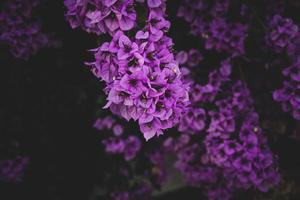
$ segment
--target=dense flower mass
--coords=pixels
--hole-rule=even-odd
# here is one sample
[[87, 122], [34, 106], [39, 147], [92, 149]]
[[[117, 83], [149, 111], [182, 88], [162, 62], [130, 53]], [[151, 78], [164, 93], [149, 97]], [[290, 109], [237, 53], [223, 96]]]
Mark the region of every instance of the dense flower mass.
[[36, 20], [32, 17], [33, 13], [33, 9], [38, 6], [40, 0], [14, 0], [12, 1], [8, 1], [3, 3], [3, 7], [0, 11], [0, 41], [8, 45], [12, 54], [17, 58], [27, 59], [38, 52], [41, 48], [48, 47], [56, 47], [60, 44], [56, 41], [48, 34], [42, 32], [41, 26], [40, 22]]
[[[232, 172], [235, 178], [234, 182], [232, 182], [233, 186], [247, 189], [252, 186], [262, 191], [268, 191], [270, 187], [278, 183], [279, 179], [278, 173], [276, 170], [276, 163], [267, 143], [266, 139], [259, 125], [259, 119], [258, 115], [254, 110], [252, 106], [253, 102], [248, 89], [240, 82], [236, 82], [228, 92], [228, 97], [224, 99], [216, 101], [218, 111], [210, 111], [211, 121], [207, 131], [208, 134], [204, 142], [207, 150], [207, 155], [211, 162], [224, 169]], [[237, 120], [241, 121], [240, 128]]]
[[107, 85], [106, 90], [108, 102], [105, 107], [111, 109], [113, 113], [117, 114], [128, 120], [132, 119], [139, 122], [140, 128], [146, 140], [150, 139], [154, 136], [163, 134], [163, 130], [174, 127], [178, 122], [180, 117], [189, 101], [188, 98], [188, 86], [182, 83], [180, 70], [172, 52], [173, 41], [164, 34], [170, 28], [170, 22], [165, 19], [165, 3], [160, 3], [158, 7], [153, 1], [148, 1], [149, 7], [148, 17], [145, 26], [142, 30], [137, 31], [134, 37], [130, 37], [121, 31], [117, 31], [110, 42], [103, 43], [99, 48], [92, 50], [95, 55], [95, 62], [89, 63], [96, 77], [106, 82]]
[[292, 20], [288, 18], [283, 18], [282, 16], [278, 15], [274, 15], [271, 19], [269, 23], [269, 34], [267, 34], [266, 39], [268, 44], [273, 47], [278, 48], [278, 50], [280, 50], [286, 48], [292, 48], [290, 47], [294, 45], [294, 42], [299, 33], [298, 32], [298, 26], [294, 24]]
[[127, 31], [131, 29], [135, 26], [136, 20], [136, 13], [133, 6], [134, 4], [134, 0], [65, 0], [64, 2], [67, 8], [66, 17], [70, 24], [72, 28], [80, 27], [84, 30], [99, 35], [104, 33], [108, 33], [112, 35], [118, 30]]
[[29, 157], [17, 156], [15, 159], [0, 161], [0, 180], [4, 181], [9, 182], [17, 183], [22, 181], [24, 174], [24, 172], [28, 165], [30, 160]]
[[299, 84], [300, 79], [299, 78], [300, 61], [299, 56], [299, 29], [297, 25], [293, 23], [293, 19], [285, 18], [279, 15], [274, 15], [271, 19], [269, 24], [270, 28], [270, 33], [266, 37], [267, 42], [270, 46], [274, 47], [277, 52], [288, 55], [289, 59], [292, 64], [282, 70], [282, 74], [284, 75], [285, 79], [283, 83], [281, 88], [274, 91], [273, 94], [273, 99], [278, 102], [281, 102], [283, 112], [291, 113], [295, 120], [300, 120], [300, 98], [299, 93], [300, 89]]
[[181, 17], [186, 21], [191, 24], [191, 28], [190, 33], [193, 35], [202, 37], [205, 41], [205, 49], [209, 50], [213, 49], [219, 52], [225, 52], [229, 53], [233, 55], [239, 55], [244, 54], [244, 42], [247, 36], [247, 25], [240, 23], [234, 23], [228, 22], [225, 16], [227, 13], [229, 8], [230, 0], [221, 1], [217, 0], [212, 1], [211, 5], [208, 5], [205, 1], [201, 0], [195, 1], [188, 0], [184, 0], [179, 9], [177, 15], [179, 17]]
[[177, 155], [177, 160], [175, 166], [184, 176], [189, 184], [196, 186], [199, 185], [205, 188], [207, 196], [211, 199], [219, 199], [221, 195], [225, 199], [231, 199], [234, 192], [243, 189], [256, 188], [264, 192], [268, 190], [279, 182], [279, 175], [276, 166], [275, 158], [269, 148], [265, 137], [259, 125], [259, 118], [252, 105], [253, 101], [250, 96], [249, 90], [239, 80], [230, 88], [223, 91], [225, 98], [218, 98], [214, 103], [216, 107], [211, 110], [207, 110], [209, 120], [209, 124], [207, 128], [202, 130], [204, 137], [204, 144], [199, 144], [199, 136], [195, 138], [187, 132], [175, 139], [170, 137], [164, 142], [165, 147]]
[[273, 96], [274, 100], [282, 103], [282, 107], [283, 111], [292, 113], [292, 115], [295, 119], [300, 120], [300, 57], [298, 57], [292, 65], [284, 69], [282, 73], [286, 78], [286, 79], [283, 83], [283, 87], [279, 89], [274, 91]]
[[205, 38], [205, 48], [209, 50], [210, 49], [214, 49], [218, 51], [221, 51], [230, 52], [234, 54], [243, 54], [244, 52], [244, 43], [246, 36], [246, 34], [247, 26], [240, 23], [228, 23], [223, 19], [216, 19], [211, 22], [210, 22], [208, 31], [203, 33], [203, 37]]

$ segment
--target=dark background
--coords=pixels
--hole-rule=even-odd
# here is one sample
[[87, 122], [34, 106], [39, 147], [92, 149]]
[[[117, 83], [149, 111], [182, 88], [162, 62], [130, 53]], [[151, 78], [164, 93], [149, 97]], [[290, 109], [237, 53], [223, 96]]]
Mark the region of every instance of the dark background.
[[[2, 45], [0, 51], [0, 65], [1, 69], [0, 76], [0, 160], [8, 159], [16, 155], [27, 155], [31, 157], [31, 163], [25, 174], [24, 181], [19, 184], [13, 184], [0, 182], [0, 200], [76, 200], [88, 200], [95, 184], [99, 182], [106, 166], [97, 132], [91, 127], [95, 119], [97, 109], [101, 109], [101, 105], [97, 105], [97, 99], [102, 89], [101, 85], [83, 63], [92, 59], [87, 50], [96, 47], [100, 39], [77, 29], [72, 31], [64, 17], [64, 10], [63, 1], [48, 0], [38, 8], [35, 14], [42, 21], [45, 32], [53, 32], [56, 38], [62, 41], [62, 48], [41, 50], [38, 54], [27, 61], [17, 60], [9, 53], [7, 47]], [[278, 76], [280, 69], [272, 75], [257, 66], [252, 66], [244, 69], [244, 73], [248, 81], [254, 97], [258, 99], [257, 108], [261, 115], [271, 121], [287, 124], [287, 136], [297, 125], [289, 116], [281, 112], [278, 105], [271, 101], [269, 91], [274, 87], [271, 83], [266, 85], [262, 88], [260, 84], [267, 76], [273, 81], [272, 77]], [[299, 141], [291, 139], [285, 135], [279, 135], [275, 137], [270, 137], [270, 144], [273, 150], [278, 156], [281, 170], [294, 180], [299, 182], [300, 156], [300, 145]], [[184, 22], [175, 18], [179, 0], [169, 3], [168, 9], [173, 22], [170, 34], [176, 43], [176, 49], [186, 49], [193, 46], [197, 47], [199, 41], [188, 35], [188, 27]], [[197, 199], [201, 197], [199, 192], [191, 188], [186, 188], [163, 196], [158, 199]], [[214, 65], [215, 54], [206, 56], [208, 65]], [[276, 114], [265, 110], [267, 105]], [[203, 67], [202, 72], [206, 73], [209, 68]], [[267, 131], [268, 136], [273, 134]], [[16, 142], [20, 143], [17, 148]]]

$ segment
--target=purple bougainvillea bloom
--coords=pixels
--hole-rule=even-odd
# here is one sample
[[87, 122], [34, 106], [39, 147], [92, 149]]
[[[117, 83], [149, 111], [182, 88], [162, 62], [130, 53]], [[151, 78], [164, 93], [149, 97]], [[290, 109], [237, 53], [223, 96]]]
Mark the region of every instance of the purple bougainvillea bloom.
[[128, 58], [130, 55], [138, 50], [138, 45], [135, 43], [130, 41], [130, 40], [127, 36], [123, 35], [121, 35], [118, 42], [120, 49], [118, 51], [117, 56], [119, 60], [123, 60]]
[[199, 62], [203, 60], [203, 57], [201, 53], [196, 49], [190, 49], [190, 51], [188, 53], [188, 63], [187, 63], [189, 67], [193, 67], [198, 66]]
[[231, 55], [235, 56], [244, 54], [245, 49], [244, 45], [247, 37], [247, 30], [248, 28], [246, 24], [238, 23], [229, 23], [226, 19], [225, 15], [227, 14], [229, 6], [231, 2], [230, 0], [222, 1], [214, 1], [209, 5], [204, 1], [200, 1], [184, 0], [179, 9], [178, 10], [177, 16], [181, 17], [190, 24], [191, 29], [190, 32], [191, 34], [202, 38], [205, 42], [205, 48], [208, 50], [214, 50], [220, 52], [225, 52]]
[[178, 129], [181, 132], [185, 132], [198, 133], [202, 131], [205, 127], [206, 119], [206, 114], [204, 109], [198, 108], [192, 108], [190, 109], [189, 109], [180, 122]]
[[104, 0], [104, 4], [105, 6], [110, 7], [118, 1], [119, 0]]
[[154, 8], [158, 7], [162, 4], [162, 0], [147, 0], [148, 5], [150, 8]]
[[163, 134], [161, 130], [161, 122], [157, 119], [153, 119], [152, 121], [142, 124], [140, 124], [141, 131], [143, 134], [145, 139], [148, 141], [148, 140], [156, 135], [160, 135]]
[[147, 81], [145, 74], [141, 71], [128, 75], [124, 75], [120, 81], [120, 86], [124, 91], [125, 92], [132, 95], [139, 95], [143, 92], [142, 91], [147, 89], [144, 85], [143, 83]]
[[176, 61], [181, 65], [185, 64], [187, 62], [188, 58], [188, 53], [184, 51], [180, 51], [176, 56]]
[[123, 134], [123, 130], [124, 131], [122, 126], [118, 124], [113, 127], [113, 132], [115, 136], [119, 136]]
[[[164, 130], [175, 126], [179, 121], [179, 119], [189, 103], [188, 92], [188, 86], [181, 81], [181, 73], [172, 51], [173, 41], [165, 35], [170, 26], [170, 22], [165, 19], [165, 3], [161, 1], [148, 1], [156, 8], [149, 7], [149, 14], [144, 28], [135, 32], [134, 37], [130, 37], [124, 32], [120, 31], [116, 31], [111, 41], [104, 43], [98, 48], [92, 51], [95, 55], [95, 61], [87, 64], [95, 75], [106, 82], [107, 103], [104, 108], [110, 108], [112, 112], [128, 120], [132, 119], [139, 122], [140, 128], [144, 136], [147, 140], [156, 135], [161, 135]], [[194, 58], [192, 62], [195, 64], [201, 58], [196, 51], [191, 53]], [[117, 2], [111, 6], [113, 7], [119, 3]]]
[[132, 7], [133, 1], [127, 1], [127, 2], [123, 4], [120, 8], [119, 12], [117, 14], [116, 12], [116, 17], [117, 17], [120, 28], [123, 31], [127, 31], [131, 29], [135, 26], [136, 14], [134, 10], [133, 9], [133, 5]]
[[131, 160], [136, 157], [136, 154], [140, 151], [141, 147], [141, 142], [138, 137], [134, 136], [129, 136], [126, 141], [126, 146], [124, 152], [124, 156], [125, 160]]
[[135, 38], [139, 40], [145, 39], [145, 40], [149, 38], [149, 33], [150, 32], [146, 31], [145, 32], [141, 30], [137, 32]]
[[267, 43], [271, 46], [276, 48], [279, 50], [283, 48], [291, 48], [294, 42], [293, 42], [296, 38], [298, 34], [299, 30], [298, 25], [294, 24], [292, 20], [288, 18], [283, 18], [283, 17], [279, 15], [275, 15], [270, 19], [269, 24], [269, 31], [267, 35], [266, 36]]
[[112, 128], [112, 127], [115, 122], [115, 121], [112, 117], [108, 116], [109, 117], [106, 117], [102, 119], [100, 119], [100, 118], [96, 120], [93, 127], [97, 129], [98, 130], [108, 129]]
[[290, 112], [294, 118], [294, 119], [299, 120], [300, 120], [300, 115], [299, 117], [300, 109], [300, 96], [299, 92], [300, 84], [300, 57], [297, 57], [293, 64], [283, 70], [283, 74], [286, 78], [287, 79], [283, 82], [283, 86], [273, 92], [273, 99], [278, 102], [282, 103], [282, 109], [286, 112]]
[[108, 153], [115, 154], [120, 154], [124, 152], [125, 144], [125, 142], [120, 138], [109, 138], [107, 139], [102, 141], [102, 143], [103, 143], [105, 147], [105, 151]]
[[65, 4], [67, 8], [67, 11], [65, 15], [71, 26], [73, 28], [81, 27], [84, 30], [90, 33], [94, 33], [98, 35], [108, 33], [113, 36], [118, 30], [127, 31], [131, 29], [135, 26], [136, 17], [136, 13], [133, 7], [134, 1], [132, 0], [128, 0], [124, 1], [120, 0], [106, 0], [102, 1], [96, 0], [86, 0], [76, 1], [64, 0]]
[[[102, 140], [102, 143], [105, 148], [105, 150], [108, 154], [121, 155], [122, 155], [124, 159], [128, 161], [134, 159], [141, 148], [141, 141], [137, 136], [131, 135], [128, 136], [122, 125], [116, 122], [116, 121], [112, 116], [108, 116], [104, 118], [98, 118], [95, 123], [94, 126], [97, 130], [101, 131], [105, 131], [105, 134], [106, 138]], [[106, 133], [109, 132], [109, 134]]]

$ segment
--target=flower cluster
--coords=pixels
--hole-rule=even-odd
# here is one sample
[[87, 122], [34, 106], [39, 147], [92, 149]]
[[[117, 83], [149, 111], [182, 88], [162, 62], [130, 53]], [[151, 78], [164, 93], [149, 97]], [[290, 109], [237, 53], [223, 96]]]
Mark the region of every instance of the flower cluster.
[[191, 34], [197, 36], [201, 36], [205, 41], [205, 49], [210, 50], [215, 50], [219, 52], [225, 52], [229, 53], [233, 55], [239, 55], [244, 54], [244, 42], [247, 36], [247, 25], [240, 23], [234, 23], [228, 22], [224, 15], [227, 14], [230, 0], [221, 1], [217, 0], [213, 0], [212, 5], [208, 5], [205, 1], [201, 0], [198, 1], [184, 0], [180, 7], [178, 11], [177, 16], [182, 17], [186, 21], [191, 24]]
[[117, 123], [116, 122], [112, 117], [108, 116], [104, 118], [103, 119], [99, 118], [98, 118], [94, 124], [94, 126], [97, 130], [101, 131], [105, 130], [106, 131], [110, 131], [114, 134], [110, 134], [107, 138], [102, 140], [102, 142], [105, 147], [105, 151], [109, 154], [118, 154], [123, 156], [125, 160], [132, 160], [140, 150], [141, 148], [141, 143], [140, 139], [136, 136], [132, 135], [126, 136], [123, 135], [124, 129], [122, 125]]
[[180, 51], [176, 56], [176, 60], [180, 65], [184, 65], [185, 67], [192, 68], [196, 67], [203, 59], [203, 57], [199, 50], [193, 48], [188, 51], [189, 52], [184, 51]]
[[48, 47], [56, 47], [60, 44], [57, 41], [53, 40], [50, 35], [42, 32], [41, 25], [37, 20], [33, 19], [32, 14], [34, 8], [39, 4], [39, 0], [14, 0], [12, 1], [8, 1], [3, 3], [3, 7], [0, 11], [0, 41], [8, 45], [12, 54], [17, 58], [27, 59], [32, 56], [36, 54], [41, 48]]
[[66, 18], [69, 22], [71, 27], [74, 28], [80, 27], [84, 30], [90, 33], [94, 33], [98, 35], [106, 33], [113, 35], [117, 30], [127, 31], [131, 29], [135, 26], [136, 20], [136, 13], [133, 6], [134, 4], [134, 0], [72, 0], [66, 0], [64, 1], [66, 8], [67, 6]]
[[212, 49], [222, 52], [229, 52], [233, 54], [234, 55], [238, 54], [236, 55], [244, 54], [244, 42], [246, 38], [246, 36], [247, 26], [240, 23], [229, 23], [225, 21], [225, 20], [221, 18], [222, 19], [214, 19], [214, 20], [210, 22], [209, 26], [208, 31], [203, 33], [203, 37], [205, 38], [205, 48], [209, 50]]
[[30, 160], [29, 157], [18, 156], [14, 159], [1, 161], [0, 164], [0, 180], [2, 180], [8, 182], [18, 183], [18, 182], [22, 181], [25, 169], [26, 169], [28, 165]]
[[299, 94], [300, 88], [299, 84], [300, 78], [300, 73], [299, 69], [300, 65], [299, 50], [299, 29], [297, 25], [289, 18], [284, 18], [279, 15], [274, 15], [269, 24], [270, 33], [266, 35], [267, 42], [270, 46], [274, 47], [276, 52], [283, 53], [287, 54], [292, 63], [291, 65], [283, 69], [282, 73], [286, 78], [283, 83], [281, 88], [274, 91], [273, 94], [273, 99], [276, 101], [281, 103], [283, 111], [291, 113], [295, 120], [300, 120], [300, 98]]
[[266, 37], [267, 44], [278, 49], [279, 50], [289, 48], [294, 45], [295, 44], [293, 44], [296, 38], [299, 34], [299, 29], [297, 25], [293, 23], [292, 19], [286, 18], [281, 17], [283, 16], [278, 15], [274, 15], [270, 20], [269, 24], [268, 22], [269, 27], [269, 31]]
[[207, 130], [208, 134], [204, 142], [206, 147], [208, 159], [218, 166], [227, 170], [232, 171], [231, 178], [235, 177], [231, 183], [231, 187], [235, 187], [247, 189], [252, 186], [262, 191], [268, 191], [270, 187], [278, 183], [279, 177], [276, 167], [276, 163], [273, 155], [269, 148], [265, 137], [259, 125], [259, 119], [258, 115], [254, 110], [252, 106], [253, 102], [248, 89], [240, 82], [236, 82], [228, 92], [228, 97], [221, 100], [215, 101], [219, 111], [210, 111], [211, 121]]
[[231, 199], [234, 192], [238, 190], [247, 189], [251, 187], [256, 188], [263, 192], [267, 191], [279, 182], [279, 175], [277, 171], [275, 159], [268, 146], [267, 142], [259, 125], [259, 121], [258, 114], [254, 111], [253, 104], [249, 91], [244, 84], [238, 81], [230, 89], [226, 89], [221, 93], [226, 97], [217, 98], [214, 102], [215, 108], [207, 110], [209, 121], [208, 127], [202, 130], [204, 133], [204, 144], [199, 143], [199, 136], [190, 135], [187, 131], [183, 133], [177, 138], [168, 138], [164, 143], [165, 148], [176, 154], [177, 158], [175, 166], [183, 175], [189, 184], [196, 186], [203, 186], [209, 199], [219, 199], [222, 195], [222, 199]]
[[178, 127], [178, 131], [181, 132], [199, 133], [205, 128], [206, 124], [206, 111], [202, 108], [193, 107], [189, 107], [189, 108], [183, 115], [181, 119]]
[[292, 115], [296, 120], [300, 120], [300, 57], [298, 57], [292, 65], [286, 68], [282, 71], [284, 76], [288, 79], [283, 82], [283, 84], [282, 88], [278, 89], [273, 92], [273, 97], [275, 101], [283, 103], [282, 104], [282, 108], [284, 112], [288, 112], [292, 113]]
[[130, 37], [126, 35], [121, 31], [117, 31], [110, 42], [103, 43], [99, 48], [92, 50], [95, 55], [95, 62], [88, 63], [96, 77], [106, 82], [107, 86], [105, 90], [108, 96], [107, 98], [108, 102], [105, 107], [111, 109], [113, 113], [117, 114], [128, 120], [132, 119], [139, 122], [140, 128], [146, 140], [148, 140], [154, 136], [163, 134], [163, 130], [174, 127], [178, 122], [180, 117], [189, 101], [188, 96], [188, 86], [182, 83], [180, 70], [172, 52], [173, 41], [164, 34], [170, 28], [170, 23], [165, 18], [165, 4], [161, 2], [157, 8], [148, 1], [149, 7], [148, 17], [145, 26], [142, 30], [137, 31], [134, 37]]

